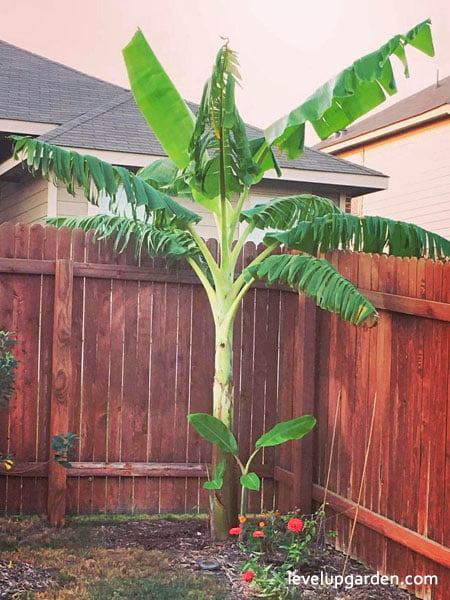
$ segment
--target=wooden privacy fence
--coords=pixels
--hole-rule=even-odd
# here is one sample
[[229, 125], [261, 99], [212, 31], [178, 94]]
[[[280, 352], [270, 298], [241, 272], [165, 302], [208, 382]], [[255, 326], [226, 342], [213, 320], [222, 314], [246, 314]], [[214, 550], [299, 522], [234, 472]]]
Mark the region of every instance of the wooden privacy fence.
[[[369, 330], [352, 327], [321, 311], [317, 331], [317, 380], [315, 406], [318, 423], [314, 445], [313, 498], [320, 504], [326, 496], [329, 507], [330, 527], [338, 532], [337, 545], [346, 551], [359, 495], [365, 455], [375, 403], [373, 432], [352, 553], [374, 569], [397, 576], [404, 582], [407, 575], [426, 574], [439, 576], [439, 586], [418, 583], [406, 587], [420, 597], [446, 600], [450, 598], [450, 324], [450, 263], [343, 253], [334, 253], [333, 261], [339, 270], [362, 289], [381, 311], [378, 327]], [[329, 493], [325, 492], [330, 453], [332, 457]], [[337, 416], [337, 424], [333, 452], [332, 445], [334, 425]]]
[[[210, 411], [213, 368], [213, 326], [206, 299], [193, 274], [179, 267], [168, 270], [164, 262], [147, 260], [140, 267], [131, 254], [116, 255], [107, 243], [93, 244], [90, 235], [34, 226], [0, 225], [0, 328], [17, 331], [18, 392], [0, 421], [0, 451], [15, 451], [18, 463], [12, 474], [0, 476], [0, 506], [3, 513], [51, 513], [59, 519], [66, 503], [66, 512], [151, 512], [203, 510], [207, 503], [202, 486], [211, 450], [187, 425], [187, 412]], [[263, 477], [262, 494], [251, 493], [250, 509], [308, 507], [312, 497], [317, 505], [327, 498], [328, 528], [337, 530], [337, 547], [347, 549], [353, 516], [359, 516], [351, 552], [372, 567], [405, 580], [406, 575], [438, 575], [439, 585], [413, 583], [407, 588], [423, 599], [446, 600], [450, 597], [450, 362], [450, 264], [336, 252], [330, 258], [347, 277], [364, 290], [380, 311], [380, 324], [374, 329], [355, 328], [318, 309], [289, 290], [256, 284], [245, 299], [235, 329], [236, 433], [245, 456], [255, 439], [278, 420], [313, 411], [319, 420], [316, 432], [299, 443], [263, 451], [257, 470]], [[66, 471], [49, 461], [49, 439], [65, 430], [81, 435], [73, 470]], [[373, 414], [374, 423], [360, 509], [357, 504]], [[256, 254], [255, 246], [248, 243], [241, 258], [241, 268]], [[329, 490], [325, 490], [330, 463]]]
[[[90, 234], [49, 227], [4, 224], [0, 226], [0, 328], [17, 332], [16, 356], [20, 362], [17, 377], [17, 392], [0, 422], [0, 451], [14, 452], [17, 463], [9, 475], [0, 477], [0, 506], [3, 513], [49, 513], [52, 522], [61, 522], [65, 513], [108, 512], [185, 512], [206, 510], [208, 497], [202, 487], [210, 457], [210, 445], [201, 439], [187, 423], [188, 412], [212, 412], [214, 327], [204, 292], [192, 272], [180, 267], [168, 269], [164, 261], [148, 261], [139, 266], [132, 253], [116, 254], [108, 243], [94, 243]], [[259, 286], [249, 292], [236, 321], [234, 379], [239, 400], [235, 409], [236, 434], [244, 456], [256, 439], [280, 419], [312, 411], [314, 353], [304, 351], [302, 339], [313, 345], [311, 336], [293, 336], [313, 322], [314, 307], [289, 290]], [[262, 492], [250, 494], [251, 511], [274, 507], [274, 501], [287, 508], [290, 504], [292, 491], [307, 511], [311, 504], [311, 439], [304, 444], [291, 444], [280, 452], [265, 448], [256, 469], [263, 478]], [[50, 459], [49, 447], [51, 436], [71, 431], [81, 437], [72, 468], [67, 471]], [[246, 244], [239, 268], [256, 256], [255, 244]], [[305, 463], [303, 475], [298, 465]], [[309, 478], [309, 489], [302, 482]], [[208, 245], [215, 251], [215, 241]]]

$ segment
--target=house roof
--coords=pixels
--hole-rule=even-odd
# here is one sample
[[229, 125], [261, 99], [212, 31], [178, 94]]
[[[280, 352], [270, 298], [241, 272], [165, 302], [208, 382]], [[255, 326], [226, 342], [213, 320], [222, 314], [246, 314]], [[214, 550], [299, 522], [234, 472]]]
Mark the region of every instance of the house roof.
[[423, 114], [442, 106], [450, 103], [450, 75], [436, 83], [404, 99], [381, 111], [365, 119], [334, 136], [315, 145], [314, 149], [322, 149], [357, 137]]
[[[167, 156], [155, 134], [148, 126], [136, 104], [131, 91], [126, 91], [117, 95], [111, 100], [79, 116], [40, 136], [41, 140], [61, 146], [88, 149], [135, 153], [147, 155]], [[289, 161], [282, 157], [278, 156], [278, 161], [281, 167], [293, 169], [364, 175], [381, 175], [381, 173], [306, 147], [305, 152], [297, 160]], [[261, 137], [263, 133], [261, 129], [247, 125], [247, 135], [251, 138]], [[193, 113], [197, 111], [198, 105], [188, 102]]]
[[[102, 150], [146, 155], [165, 156], [164, 151], [136, 105], [132, 93], [128, 90], [82, 73], [71, 68], [4, 42], [0, 40], [0, 119], [8, 119], [55, 124], [55, 127], [38, 138], [61, 146], [93, 150]], [[383, 176], [378, 172], [312, 149], [306, 148], [303, 156], [291, 162], [279, 156], [280, 167], [288, 169], [334, 173], [345, 175]], [[263, 136], [262, 130], [252, 126], [246, 126], [250, 138]], [[197, 111], [198, 105], [189, 103], [193, 111]]]
[[123, 91], [123, 88], [88, 75], [0, 40], [0, 119], [9, 119], [60, 124], [100, 105]]

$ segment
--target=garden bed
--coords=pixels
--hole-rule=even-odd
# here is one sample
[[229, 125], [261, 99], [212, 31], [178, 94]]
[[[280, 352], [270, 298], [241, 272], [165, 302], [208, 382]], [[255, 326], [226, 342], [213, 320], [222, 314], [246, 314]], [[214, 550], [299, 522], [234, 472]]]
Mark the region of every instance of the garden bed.
[[[224, 543], [211, 542], [208, 538], [207, 523], [204, 518], [173, 516], [164, 518], [113, 516], [91, 516], [70, 518], [65, 529], [51, 529], [39, 518], [0, 519], [0, 598], [64, 600], [137, 599], [173, 600], [191, 597], [197, 600], [242, 600], [253, 597], [249, 584], [243, 582], [239, 568], [244, 558], [235, 541], [231, 540]], [[411, 596], [398, 588], [379, 586], [360, 586], [350, 590], [315, 587], [311, 586], [296, 586], [292, 599], [300, 600], [411, 600]], [[316, 574], [323, 570], [330, 574], [341, 574], [344, 559], [343, 555], [328, 547], [309, 559], [301, 574]], [[211, 572], [202, 571], [197, 563], [202, 560], [210, 560], [219, 562], [218, 570]], [[347, 573], [365, 575], [371, 572], [352, 560]]]

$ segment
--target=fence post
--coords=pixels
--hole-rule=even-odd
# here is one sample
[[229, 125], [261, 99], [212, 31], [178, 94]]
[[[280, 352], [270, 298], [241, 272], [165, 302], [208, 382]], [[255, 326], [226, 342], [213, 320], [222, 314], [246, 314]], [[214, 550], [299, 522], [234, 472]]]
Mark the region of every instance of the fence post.
[[[50, 444], [53, 436], [66, 433], [68, 429], [68, 404], [72, 388], [71, 345], [72, 319], [73, 261], [66, 259], [57, 259], [55, 273], [55, 287], [53, 329], [52, 364], [52, 378], [50, 408]], [[66, 469], [53, 460], [52, 451], [50, 446], [48, 481], [48, 517], [52, 526], [63, 526], [65, 519], [66, 497]]]
[[[303, 294], [299, 295], [296, 324], [294, 332], [295, 337], [294, 346], [295, 363], [293, 399], [293, 413], [295, 417], [304, 414], [314, 414], [315, 378], [316, 319], [317, 311], [315, 304]], [[302, 440], [293, 442], [292, 449], [293, 455], [292, 467], [293, 471], [291, 507], [299, 507], [304, 514], [310, 514], [312, 510], [312, 476], [313, 454], [313, 433], [306, 435]]]

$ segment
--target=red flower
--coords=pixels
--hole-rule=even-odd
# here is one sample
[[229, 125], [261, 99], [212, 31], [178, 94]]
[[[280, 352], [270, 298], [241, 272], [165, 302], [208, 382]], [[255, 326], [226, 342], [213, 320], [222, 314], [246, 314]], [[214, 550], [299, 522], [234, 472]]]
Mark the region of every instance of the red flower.
[[255, 576], [255, 574], [252, 570], [248, 570], [244, 572], [242, 576], [242, 579], [247, 582], [251, 582]]
[[261, 530], [254, 530], [252, 534], [253, 537], [257, 537], [261, 538], [264, 537], [264, 532]]
[[301, 532], [303, 528], [304, 524], [302, 520], [298, 518], [292, 518], [288, 521], [287, 525], [287, 529], [294, 532]]
[[229, 533], [231, 535], [238, 535], [242, 532], [242, 528], [240, 527], [232, 527], [234, 528], [230, 528]]

